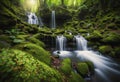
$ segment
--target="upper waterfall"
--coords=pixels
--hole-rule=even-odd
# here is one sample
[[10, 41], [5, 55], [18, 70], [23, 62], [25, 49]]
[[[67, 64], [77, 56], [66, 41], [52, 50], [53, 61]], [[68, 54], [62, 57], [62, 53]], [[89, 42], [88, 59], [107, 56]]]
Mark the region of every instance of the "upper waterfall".
[[39, 24], [38, 17], [34, 14], [36, 13], [29, 12], [31, 13], [28, 13], [27, 17], [28, 15], [28, 23], [31, 24]]

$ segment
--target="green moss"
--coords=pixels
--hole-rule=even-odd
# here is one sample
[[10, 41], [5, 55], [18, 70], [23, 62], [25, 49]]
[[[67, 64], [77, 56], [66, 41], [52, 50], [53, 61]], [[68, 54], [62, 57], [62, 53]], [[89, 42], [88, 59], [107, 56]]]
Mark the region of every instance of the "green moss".
[[39, 40], [35, 38], [31, 37], [32, 38], [28, 38], [28, 39], [30, 42], [42, 47], [45, 47], [45, 44]]
[[108, 54], [112, 51], [112, 47], [107, 45], [103, 46], [101, 46], [99, 47], [99, 51], [104, 54]]
[[71, 75], [69, 79], [69, 82], [85, 82], [83, 78], [78, 74], [73, 72], [71, 72]]
[[17, 35], [16, 37], [17, 39], [26, 40], [26, 38], [30, 37], [30, 35]]
[[73, 39], [74, 36], [73, 35], [65, 34], [63, 35], [69, 40]]
[[85, 29], [79, 29], [78, 32], [81, 33], [87, 33], [89, 32]]
[[50, 53], [49, 52], [45, 50], [41, 47], [38, 45], [31, 43], [24, 43], [22, 44], [17, 45], [13, 48], [18, 49], [19, 49], [27, 52], [31, 54], [36, 58], [41, 61], [47, 64], [50, 64]]
[[105, 37], [101, 40], [104, 42], [108, 44], [114, 44], [118, 45], [120, 40], [120, 34], [116, 33], [111, 33], [113, 32], [106, 34], [106, 36], [103, 36]]
[[89, 70], [88, 65], [86, 63], [82, 62], [78, 63], [77, 67], [78, 73], [79, 73], [83, 76], [86, 76], [88, 74]]
[[61, 72], [62, 72], [66, 75], [70, 75], [70, 74], [72, 70], [71, 64], [71, 60], [68, 58], [64, 59], [63, 60], [60, 68]]
[[96, 41], [97, 40], [101, 40], [102, 39], [102, 35], [100, 31], [94, 30], [96, 31], [92, 31], [94, 32], [89, 35], [91, 36], [85, 37], [89, 40]]
[[62, 79], [59, 73], [51, 68], [45, 64], [33, 58], [33, 56], [25, 52], [18, 50], [10, 49], [12, 50], [3, 50], [0, 54], [0, 81], [11, 82], [62, 82]]
[[88, 61], [84, 62], [87, 64], [90, 72], [93, 73], [94, 71], [94, 66], [92, 62]]

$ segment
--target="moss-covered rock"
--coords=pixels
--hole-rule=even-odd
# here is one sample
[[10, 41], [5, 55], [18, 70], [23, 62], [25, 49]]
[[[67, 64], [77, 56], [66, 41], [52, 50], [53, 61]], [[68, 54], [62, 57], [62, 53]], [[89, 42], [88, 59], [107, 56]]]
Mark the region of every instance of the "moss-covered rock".
[[68, 58], [64, 59], [62, 60], [64, 61], [62, 61], [60, 69], [61, 71], [62, 72], [66, 75], [70, 75], [70, 74], [72, 70], [71, 64], [71, 60]]
[[69, 79], [69, 82], [85, 82], [83, 78], [78, 74], [73, 72], [71, 72], [71, 75]]
[[3, 82], [9, 82], [7, 81], [12, 82], [42, 82], [40, 81], [45, 82], [62, 82], [62, 79], [59, 73], [45, 64], [36, 59], [31, 55], [25, 52], [19, 50], [9, 49], [11, 50], [5, 49], [7, 50], [2, 50], [2, 52], [0, 54], [0, 81]]
[[94, 74], [94, 64], [92, 62], [88, 61], [84, 62], [88, 65], [89, 71], [91, 74]]
[[84, 77], [87, 76], [88, 72], [89, 74], [89, 69], [87, 64], [83, 62], [81, 62], [77, 64], [77, 69], [78, 73]]
[[31, 43], [25, 43], [17, 45], [13, 48], [18, 49], [19, 49], [27, 52], [31, 54], [37, 59], [47, 64], [50, 64], [50, 53], [49, 52], [45, 50], [41, 47], [38, 45]]
[[99, 49], [100, 52], [104, 54], [108, 54], [112, 51], [112, 47], [107, 45], [103, 45], [105, 46], [100, 46]]

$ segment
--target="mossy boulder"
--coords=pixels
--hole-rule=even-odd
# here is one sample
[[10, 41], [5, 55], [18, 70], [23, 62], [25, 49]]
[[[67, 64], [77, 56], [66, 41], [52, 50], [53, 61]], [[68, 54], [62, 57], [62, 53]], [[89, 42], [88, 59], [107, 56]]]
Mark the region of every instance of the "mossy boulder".
[[104, 45], [99, 47], [99, 51], [104, 54], [108, 54], [113, 50], [111, 46], [107, 45]]
[[50, 60], [51, 62], [50, 57], [50, 53], [49, 52], [45, 50], [41, 47], [38, 45], [31, 43], [21, 43], [23, 44], [19, 44], [14, 47], [15, 49], [19, 49], [27, 52], [31, 54], [37, 59], [47, 64], [50, 64]]
[[83, 78], [78, 74], [73, 72], [71, 72], [71, 75], [69, 79], [69, 82], [85, 82]]
[[89, 61], [85, 61], [86, 64], [88, 65], [89, 71], [91, 74], [94, 74], [94, 64], [93, 63]]
[[61, 71], [62, 72], [66, 75], [70, 75], [70, 74], [72, 70], [71, 64], [71, 60], [68, 58], [64, 59], [62, 60], [64, 61], [62, 61], [60, 69]]
[[5, 50], [4, 48], [0, 54], [0, 81], [3, 82], [62, 82], [62, 79], [60, 74], [55, 70], [51, 68], [45, 64], [34, 58], [32, 55], [22, 51], [18, 50], [11, 49], [7, 49]]
[[87, 64], [83, 62], [79, 62], [77, 65], [77, 71], [80, 75], [84, 77], [87, 76], [88, 72], [89, 74], [89, 69]]

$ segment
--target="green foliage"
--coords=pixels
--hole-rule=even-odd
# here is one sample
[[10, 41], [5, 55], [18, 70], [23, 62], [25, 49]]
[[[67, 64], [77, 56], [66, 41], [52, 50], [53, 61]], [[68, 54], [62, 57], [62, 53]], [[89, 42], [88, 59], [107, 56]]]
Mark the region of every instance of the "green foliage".
[[78, 72], [83, 76], [87, 75], [89, 71], [88, 65], [86, 63], [82, 62], [80, 62], [79, 64], [78, 62], [77, 68]]
[[83, 78], [78, 74], [73, 72], [71, 72], [71, 76], [70, 77], [69, 82], [85, 82]]
[[19, 44], [14, 47], [15, 49], [19, 49], [27, 52], [31, 54], [37, 59], [47, 64], [50, 64], [50, 53], [49, 52], [45, 50], [41, 47], [38, 45], [31, 43], [21, 43], [23, 44]]
[[2, 50], [2, 52], [0, 54], [0, 81], [3, 82], [62, 82], [61, 79], [62, 81], [60, 74], [56, 71], [51, 68], [45, 64], [33, 58], [33, 56], [25, 52], [19, 50], [9, 49], [11, 50], [7, 49], [6, 50]]
[[46, 3], [49, 7], [53, 6], [57, 6], [61, 5], [61, 0], [47, 0]]
[[96, 41], [97, 40], [101, 40], [103, 37], [101, 33], [99, 32], [101, 31], [94, 30], [93, 33], [89, 34], [91, 35], [86, 38], [89, 40]]
[[60, 68], [61, 72], [62, 72], [66, 75], [70, 75], [70, 74], [72, 70], [71, 64], [71, 60], [68, 58], [64, 59], [63, 60]]
[[106, 34], [106, 37], [105, 35], [102, 41], [108, 44], [117, 44], [117, 46], [120, 40], [120, 34], [116, 33], [111, 33], [113, 32]]

